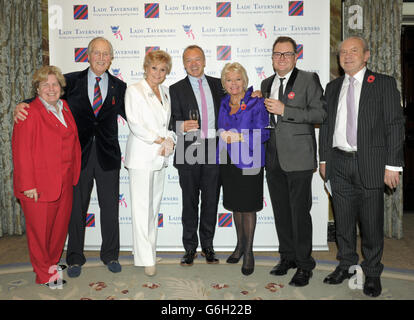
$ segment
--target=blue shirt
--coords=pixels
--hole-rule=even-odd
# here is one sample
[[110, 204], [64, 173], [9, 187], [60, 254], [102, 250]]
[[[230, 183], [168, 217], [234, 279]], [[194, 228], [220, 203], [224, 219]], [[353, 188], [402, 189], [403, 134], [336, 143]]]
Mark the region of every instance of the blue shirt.
[[218, 122], [218, 127], [219, 131], [232, 131], [242, 133], [244, 138], [244, 142], [240, 142], [228, 144], [220, 138], [219, 141], [216, 158], [218, 164], [223, 164], [223, 158], [220, 159], [220, 154], [225, 148], [233, 164], [240, 169], [264, 167], [265, 163], [265, 149], [264, 142], [268, 140], [270, 136], [269, 129], [265, 129], [269, 122], [269, 118], [268, 113], [265, 107], [263, 98], [252, 98], [253, 87], [250, 87], [241, 101], [239, 110], [235, 114], [230, 115], [231, 108], [229, 104], [230, 100], [230, 95], [228, 94], [222, 99], [219, 111]]
[[[205, 75], [201, 77], [207, 104], [208, 120], [208, 127], [209, 131], [208, 138], [216, 138], [215, 129], [215, 118], [214, 103], [212, 94]], [[199, 112], [200, 123], [202, 123], [201, 97], [199, 88], [198, 79], [200, 78], [193, 77], [188, 74], [189, 80], [191, 85], [197, 101]]]

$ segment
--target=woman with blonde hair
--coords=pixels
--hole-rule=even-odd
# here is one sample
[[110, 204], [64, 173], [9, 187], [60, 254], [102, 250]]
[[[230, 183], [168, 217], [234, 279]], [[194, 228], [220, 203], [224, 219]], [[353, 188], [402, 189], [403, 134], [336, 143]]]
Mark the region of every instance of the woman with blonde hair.
[[156, 274], [156, 246], [158, 219], [158, 215], [164, 186], [165, 170], [168, 164], [168, 158], [173, 152], [176, 137], [174, 132], [167, 130], [171, 113], [169, 90], [162, 84], [171, 70], [172, 64], [170, 55], [162, 50], [158, 50], [146, 54], [143, 66], [145, 73], [145, 78], [127, 88], [125, 96], [125, 106], [127, 119], [130, 130], [126, 148], [125, 166], [128, 170], [130, 179], [131, 210], [133, 230], [133, 253], [135, 266], [144, 266], [145, 275], [152, 276]]
[[218, 119], [218, 126], [220, 137], [217, 154], [223, 189], [223, 204], [224, 208], [233, 212], [237, 236], [237, 245], [231, 256], [227, 259], [227, 263], [237, 263], [243, 255], [243, 264], [241, 270], [244, 275], [248, 275], [254, 272], [253, 240], [256, 224], [256, 212], [263, 209], [263, 169], [265, 162], [265, 154], [264, 143], [269, 137], [269, 132], [265, 128], [268, 123], [268, 115], [264, 105], [264, 98], [252, 97], [253, 87], [247, 88], [248, 84], [247, 72], [240, 63], [227, 63], [222, 70], [221, 77], [223, 87], [227, 93], [221, 103]]

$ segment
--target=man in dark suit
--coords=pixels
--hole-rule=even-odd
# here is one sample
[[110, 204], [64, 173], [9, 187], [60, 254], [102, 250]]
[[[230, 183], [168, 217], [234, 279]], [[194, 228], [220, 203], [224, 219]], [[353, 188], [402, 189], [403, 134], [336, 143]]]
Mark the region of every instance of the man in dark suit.
[[[183, 63], [187, 73], [187, 77], [180, 81], [170, 86], [171, 106], [172, 111], [170, 127], [177, 133], [177, 144], [174, 159], [174, 165], [178, 170], [180, 186], [182, 190], [182, 218], [183, 234], [182, 239], [185, 250], [185, 254], [181, 260], [181, 266], [191, 266], [196, 255], [199, 240], [207, 263], [214, 264], [219, 262], [215, 255], [213, 244], [213, 239], [216, 225], [220, 183], [219, 178], [219, 168], [215, 161], [217, 140], [216, 133], [218, 111], [221, 99], [224, 93], [220, 79], [204, 75], [205, 61], [205, 56], [203, 51], [200, 47], [193, 45], [185, 49], [183, 55]], [[198, 116], [195, 120], [190, 118], [190, 110], [195, 110]], [[200, 192], [201, 194], [201, 209], [199, 220], [198, 212]], [[199, 233], [199, 239], [197, 235], [197, 229]], [[198, 145], [193, 144], [195, 140]]]
[[328, 83], [325, 94], [328, 116], [321, 128], [319, 141], [320, 169], [321, 176], [331, 185], [338, 250], [337, 258], [339, 262], [338, 267], [323, 280], [328, 284], [339, 284], [353, 275], [347, 271], [350, 267], [358, 264], [356, 226], [359, 221], [361, 240], [361, 248], [364, 259], [361, 266], [366, 278], [363, 289], [365, 294], [374, 298], [382, 292], [380, 278], [383, 268], [381, 261], [383, 251], [384, 207], [384, 185], [391, 189], [396, 188], [399, 182], [399, 175], [403, 165], [404, 122], [399, 93], [394, 78], [368, 70], [366, 66], [370, 53], [365, 40], [358, 37], [350, 37], [341, 44], [339, 52], [340, 64], [346, 74]]
[[311, 255], [312, 249], [312, 221], [310, 213], [312, 202], [311, 184], [314, 171], [317, 167], [316, 152], [316, 145], [314, 124], [322, 123], [326, 115], [322, 98], [323, 91], [317, 74], [299, 70], [295, 67], [297, 59], [296, 44], [292, 38], [286, 37], [278, 37], [274, 43], [272, 58], [275, 75], [264, 80], [261, 85], [261, 90], [266, 99], [264, 104], [271, 115], [271, 123], [276, 127], [271, 132], [266, 151], [266, 177], [274, 213], [277, 234], [279, 241], [280, 262], [270, 271], [272, 275], [285, 275], [290, 268], [298, 268], [289, 284], [293, 286], [306, 286], [311, 278], [315, 262]]
[[[102, 242], [100, 255], [101, 259], [111, 272], [120, 272], [122, 268], [118, 261], [119, 253], [119, 176], [121, 161], [121, 154], [118, 139], [118, 114], [125, 118], [124, 96], [127, 85], [107, 72], [113, 58], [113, 49], [111, 43], [104, 38], [98, 37], [91, 40], [88, 46], [88, 56], [90, 67], [83, 71], [65, 74], [66, 86], [63, 98], [67, 101], [77, 125], [82, 152], [80, 181], [74, 188], [74, 194], [71, 217], [69, 227], [69, 235], [66, 260], [69, 266], [68, 271], [69, 277], [78, 277], [81, 272], [81, 267], [86, 261], [84, 254], [84, 246], [86, 215], [94, 182], [96, 183], [100, 213]], [[22, 110], [17, 105], [16, 110]], [[27, 115], [27, 110], [21, 111]], [[24, 116], [18, 119], [24, 120]]]

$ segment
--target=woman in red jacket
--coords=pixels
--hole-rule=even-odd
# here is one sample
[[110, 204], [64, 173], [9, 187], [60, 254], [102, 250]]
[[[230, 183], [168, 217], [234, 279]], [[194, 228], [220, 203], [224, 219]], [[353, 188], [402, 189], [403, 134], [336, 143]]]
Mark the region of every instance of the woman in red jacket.
[[35, 72], [33, 79], [33, 85], [38, 95], [30, 104], [30, 115], [25, 121], [14, 124], [12, 144], [14, 171], [14, 194], [20, 201], [26, 222], [26, 230], [31, 263], [36, 274], [36, 283], [49, 285], [58, 283], [57, 264], [60, 259], [66, 238], [73, 198], [73, 186], [78, 182], [80, 171], [81, 150], [75, 121], [66, 102], [60, 99], [65, 85], [65, 80], [60, 70], [53, 66], [45, 66]]

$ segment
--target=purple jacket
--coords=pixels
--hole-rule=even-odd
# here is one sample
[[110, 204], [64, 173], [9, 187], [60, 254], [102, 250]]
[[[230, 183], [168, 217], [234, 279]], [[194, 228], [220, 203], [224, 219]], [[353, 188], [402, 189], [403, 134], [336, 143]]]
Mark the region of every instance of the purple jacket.
[[232, 131], [242, 133], [244, 137], [244, 142], [241, 142], [228, 144], [220, 138], [219, 139], [216, 156], [218, 164], [225, 164], [227, 158], [219, 155], [226, 149], [234, 165], [241, 169], [263, 167], [265, 164], [265, 149], [264, 142], [268, 140], [270, 136], [269, 130], [264, 128], [269, 124], [269, 118], [268, 113], [265, 107], [263, 98], [252, 98], [253, 87], [250, 87], [241, 101], [241, 107], [234, 115], [229, 115], [231, 108], [229, 105], [230, 99], [229, 93], [222, 99], [219, 111], [218, 120], [218, 134], [222, 131]]

